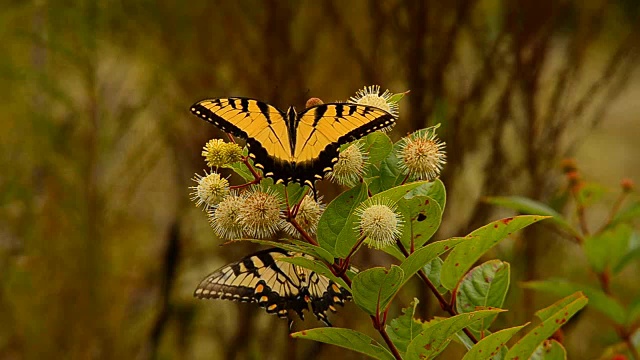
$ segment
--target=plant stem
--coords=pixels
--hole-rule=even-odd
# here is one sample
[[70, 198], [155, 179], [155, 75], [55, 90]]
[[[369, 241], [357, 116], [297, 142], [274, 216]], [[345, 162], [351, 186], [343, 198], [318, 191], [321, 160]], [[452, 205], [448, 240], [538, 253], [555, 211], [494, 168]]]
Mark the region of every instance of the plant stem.
[[627, 196], [628, 192], [624, 191], [622, 191], [616, 200], [613, 206], [606, 222], [596, 233], [600, 233], [606, 229], [607, 227], [611, 225], [614, 219]]
[[616, 326], [616, 331], [620, 339], [624, 342], [628, 349], [632, 359], [635, 360], [640, 360], [640, 355], [635, 347], [631, 338], [631, 334], [633, 334], [633, 329], [626, 329], [621, 326]]
[[628, 339], [625, 339], [625, 343], [626, 343], [628, 348], [631, 355], [634, 360], [640, 360], [640, 355], [634, 345], [630, 338], [626, 338]]
[[290, 216], [288, 216], [286, 220], [293, 225], [295, 229], [299, 232], [304, 239], [306, 241], [313, 245], [318, 246], [320, 246], [319, 245], [316, 240], [311, 237], [297, 222], [295, 219]]
[[602, 289], [604, 293], [610, 296], [611, 296], [610, 285], [610, 273], [608, 268], [599, 273], [597, 273], [597, 276], [600, 283]]
[[576, 203], [576, 210], [580, 226], [582, 233], [585, 237], [589, 236], [589, 232], [586, 220], [585, 207], [579, 197], [579, 189], [578, 185], [573, 185], [571, 189], [572, 194]]
[[372, 322], [374, 326], [378, 331], [391, 351], [396, 360], [402, 360], [402, 356], [400, 355], [399, 351], [395, 345], [391, 340], [389, 337], [388, 333], [386, 332], [385, 325], [381, 323], [377, 320], [375, 316], [371, 316]]
[[[244, 185], [247, 185], [255, 183], [259, 183], [262, 178], [262, 176], [256, 172], [249, 162], [247, 156], [244, 156], [242, 160], [244, 164], [245, 164], [252, 174], [254, 176], [255, 180], [250, 183]], [[227, 132], [228, 139], [229, 137], [230, 142], [235, 143], [237, 143], [236, 142], [232, 135], [228, 133]]]
[[244, 184], [238, 185], [233, 185], [229, 187], [230, 190], [239, 189], [247, 187], [254, 184], [258, 184], [260, 181], [260, 179], [255, 179], [250, 182]]
[[366, 239], [366, 236], [362, 235], [361, 235], [357, 242], [352, 248], [350, 251], [350, 252], [344, 260], [345, 260], [344, 265], [344, 269], [345, 271], [347, 266], [348, 266], [351, 256], [353, 256], [353, 255]]
[[408, 172], [400, 185], [404, 185], [409, 178], [410, 174]]
[[[452, 316], [458, 315], [458, 314], [453, 305], [453, 303], [450, 303], [442, 296], [423, 270], [419, 270], [418, 275], [422, 280], [429, 288], [438, 300], [442, 309], [448, 313]], [[467, 328], [464, 328], [463, 331], [469, 338], [474, 344], [478, 342], [477, 338]], [[398, 246], [406, 258], [409, 254], [402, 244], [398, 241]]]

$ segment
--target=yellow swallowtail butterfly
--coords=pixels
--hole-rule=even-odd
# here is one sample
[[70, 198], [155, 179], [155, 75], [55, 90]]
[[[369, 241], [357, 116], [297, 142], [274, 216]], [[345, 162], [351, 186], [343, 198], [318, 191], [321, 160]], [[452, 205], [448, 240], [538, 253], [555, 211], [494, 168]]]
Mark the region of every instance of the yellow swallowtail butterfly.
[[315, 191], [314, 185], [316, 180], [322, 179], [338, 160], [338, 154], [340, 145], [356, 140], [374, 131], [388, 129], [395, 124], [395, 116], [381, 109], [366, 105], [346, 103], [323, 104], [310, 107], [298, 114], [293, 106], [286, 113], [273, 106], [254, 99], [238, 97], [202, 100], [190, 107], [193, 114], [213, 124], [226, 132], [246, 140], [250, 157], [255, 161], [255, 166], [263, 170], [264, 176], [271, 177], [278, 183], [296, 182], [309, 186]]
[[342, 305], [351, 298], [350, 292], [324, 276], [305, 268], [279, 260], [285, 257], [301, 256], [314, 259], [309, 255], [287, 251], [277, 248], [266, 249], [245, 257], [239, 261], [222, 267], [209, 275], [199, 284], [194, 293], [195, 298], [206, 299], [226, 299], [235, 301], [256, 303], [265, 309], [270, 314], [275, 314], [281, 318], [288, 318], [288, 310], [293, 310], [304, 320], [303, 310], [308, 310], [309, 306], [318, 319], [331, 326], [326, 313], [327, 309], [336, 312], [336, 304]]

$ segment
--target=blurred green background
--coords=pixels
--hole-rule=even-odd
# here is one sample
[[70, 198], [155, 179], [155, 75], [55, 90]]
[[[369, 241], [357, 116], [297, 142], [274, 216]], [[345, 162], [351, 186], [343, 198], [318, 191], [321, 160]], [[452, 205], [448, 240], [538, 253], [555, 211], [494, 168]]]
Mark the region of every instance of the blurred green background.
[[[410, 131], [441, 122], [440, 136], [447, 144], [448, 163], [442, 176], [448, 190], [448, 206], [438, 239], [462, 234], [508, 213], [480, 201], [484, 195], [524, 195], [547, 202], [566, 187], [559, 164], [562, 157], [575, 157], [587, 180], [602, 182], [613, 199], [622, 176], [640, 180], [640, 3], [635, 0], [570, 0], [336, 1], [147, 1], [0, 0], [0, 244], [0, 359], [297, 359], [362, 358], [329, 346], [287, 339], [287, 322], [265, 314], [253, 305], [195, 300], [191, 294], [200, 280], [212, 270], [257, 248], [248, 244], [220, 247], [203, 214], [189, 200], [191, 177], [206, 166], [199, 152], [206, 140], [222, 133], [189, 113], [189, 105], [206, 97], [245, 96], [264, 100], [284, 109], [293, 104], [301, 108], [310, 96], [328, 101], [345, 100], [365, 85], [377, 84], [394, 92], [411, 91], [400, 103], [400, 121], [391, 135], [396, 140]], [[497, 327], [520, 325], [531, 319], [534, 310], [552, 303], [553, 297], [529, 292], [525, 294], [517, 282], [563, 275], [587, 283], [593, 280], [581, 251], [542, 226], [503, 242], [491, 255], [513, 263], [512, 287], [507, 300], [508, 313], [500, 317]], [[587, 310], [565, 328], [565, 344], [572, 359], [592, 359], [617, 340], [602, 316]], [[415, 295], [421, 299], [420, 316], [426, 319], [442, 313], [419, 282], [411, 283], [397, 301], [406, 306]], [[331, 318], [335, 325], [352, 327], [378, 338], [366, 316], [350, 304]], [[635, 295], [639, 292], [637, 263], [613, 281], [612, 289]], [[366, 250], [355, 262], [359, 267], [389, 263], [388, 257]], [[607, 216], [608, 204], [588, 213], [595, 224]], [[461, 347], [453, 344], [441, 358], [460, 358]], [[324, 183], [320, 188], [328, 201], [340, 190]], [[295, 323], [295, 330], [320, 325], [314, 319]]]

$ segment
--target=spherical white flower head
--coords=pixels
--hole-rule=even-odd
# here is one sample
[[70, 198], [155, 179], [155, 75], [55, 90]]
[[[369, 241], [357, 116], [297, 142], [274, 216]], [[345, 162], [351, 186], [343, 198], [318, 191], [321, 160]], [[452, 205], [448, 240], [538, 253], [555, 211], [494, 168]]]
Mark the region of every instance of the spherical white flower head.
[[218, 236], [224, 239], [235, 239], [242, 238], [244, 226], [238, 221], [240, 211], [244, 206], [244, 198], [235, 194], [230, 194], [221, 201], [214, 209], [210, 209], [208, 213], [210, 224]]
[[327, 178], [332, 181], [342, 185], [350, 186], [354, 186], [358, 184], [360, 179], [363, 175], [366, 166], [367, 156], [362, 149], [359, 143], [354, 143], [339, 153], [338, 160], [331, 171], [327, 173]]
[[[301, 202], [297, 213], [294, 218], [297, 223], [309, 234], [312, 235], [316, 233], [318, 223], [324, 209], [324, 204], [321, 203], [321, 196], [316, 203], [312, 195], [306, 195]], [[284, 223], [284, 230], [293, 237], [299, 238], [300, 235], [297, 229], [290, 223]]]
[[398, 103], [391, 100], [394, 94], [390, 93], [388, 89], [380, 96], [380, 86], [377, 85], [373, 85], [357, 91], [356, 96], [350, 97], [349, 102], [353, 103], [373, 106], [386, 111], [397, 118], [398, 116]]
[[401, 146], [398, 156], [400, 160], [400, 166], [403, 173], [408, 174], [413, 178], [419, 180], [432, 180], [438, 177], [446, 161], [446, 154], [444, 150], [445, 144], [439, 140], [434, 131], [426, 131], [424, 135], [412, 136], [411, 135], [405, 138]]
[[224, 155], [223, 151], [224, 145], [224, 141], [219, 139], [212, 139], [206, 143], [201, 154], [205, 159], [209, 167], [216, 167], [221, 166], [224, 162]]
[[389, 200], [379, 200], [375, 201], [366, 201], [355, 211], [359, 219], [357, 228], [366, 239], [365, 242], [369, 247], [380, 249], [393, 244], [402, 234], [401, 230], [403, 222], [400, 216], [396, 211], [396, 207], [394, 203]]
[[238, 161], [242, 160], [242, 150], [236, 143], [227, 143], [219, 139], [212, 139], [205, 145], [201, 154], [205, 158], [206, 162], [209, 167], [223, 167]]
[[257, 238], [266, 238], [274, 235], [283, 225], [283, 221], [280, 215], [280, 209], [281, 201], [277, 194], [270, 188], [255, 190], [248, 195], [240, 212], [239, 217], [239, 221], [244, 227], [245, 231], [249, 236]]
[[191, 194], [192, 195], [191, 200], [195, 202], [198, 207], [203, 206], [204, 210], [208, 210], [218, 204], [225, 196], [229, 194], [229, 183], [227, 179], [221, 178], [220, 174], [214, 172], [207, 174], [205, 170], [205, 176], [203, 176], [196, 174], [192, 180], [197, 182], [197, 186], [189, 187], [193, 190]]

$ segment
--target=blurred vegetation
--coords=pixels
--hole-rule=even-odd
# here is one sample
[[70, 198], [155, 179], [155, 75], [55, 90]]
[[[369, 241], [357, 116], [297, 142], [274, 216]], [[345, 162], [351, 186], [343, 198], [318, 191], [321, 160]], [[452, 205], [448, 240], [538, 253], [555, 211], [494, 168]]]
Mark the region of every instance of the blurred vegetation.
[[[481, 196], [522, 195], [548, 203], [565, 186], [558, 160], [575, 154], [597, 178], [603, 173], [640, 177], [637, 142], [639, 107], [640, 5], [636, 0], [536, 1], [457, 0], [453, 1], [284, 1], [190, 2], [160, 1], [18, 1], [0, 0], [0, 39], [3, 51], [0, 61], [0, 188], [0, 359], [64, 358], [75, 359], [106, 358], [295, 358], [306, 359], [357, 356], [306, 341], [288, 341], [286, 323], [257, 311], [253, 306], [224, 302], [198, 302], [190, 294], [203, 275], [253, 249], [251, 245], [218, 247], [204, 216], [187, 200], [193, 172], [202, 171], [201, 146], [220, 132], [188, 114], [189, 105], [201, 98], [232, 95], [258, 98], [284, 108], [292, 104], [301, 107], [311, 95], [330, 101], [347, 98], [364, 85], [378, 84], [395, 92], [411, 90], [403, 102], [395, 137], [440, 121], [449, 159], [443, 178], [450, 195], [440, 236], [462, 235], [496, 217], [497, 207], [481, 201]], [[548, 229], [538, 226], [498, 250], [501, 259], [511, 262], [515, 280], [533, 280], [559, 274], [584, 274], [584, 256]], [[565, 328], [569, 358], [591, 358], [615, 341], [615, 335], [601, 329], [603, 318], [587, 313]], [[514, 287], [507, 300], [513, 322], [522, 323], [549, 301]], [[401, 293], [405, 305], [418, 293], [422, 301], [418, 310], [425, 319], [438, 313], [438, 307], [416, 281], [414, 293]], [[365, 315], [350, 311], [350, 305], [334, 317], [336, 324], [370, 332]], [[638, 293], [636, 263], [613, 280], [612, 287]], [[378, 253], [368, 252], [357, 260], [364, 266]], [[323, 185], [324, 194], [337, 194], [338, 189]], [[613, 127], [615, 137], [597, 137]], [[296, 328], [319, 325], [309, 321]]]

